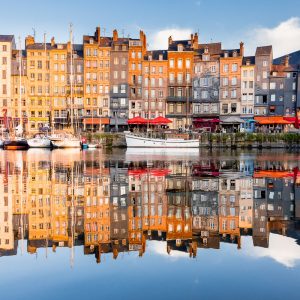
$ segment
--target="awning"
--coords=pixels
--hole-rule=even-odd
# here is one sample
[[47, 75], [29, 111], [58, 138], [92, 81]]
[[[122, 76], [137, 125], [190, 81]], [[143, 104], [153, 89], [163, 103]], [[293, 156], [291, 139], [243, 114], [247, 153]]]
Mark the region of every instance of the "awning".
[[271, 178], [280, 178], [293, 177], [295, 173], [287, 171], [282, 171], [274, 170], [276, 171], [270, 170], [262, 170], [260, 171], [255, 171], [253, 175], [254, 178], [266, 178], [264, 177]]
[[277, 124], [290, 124], [295, 123], [290, 121], [289, 121], [284, 118], [285, 117], [279, 116], [272, 116], [268, 117], [255, 117], [255, 121], [262, 125]]
[[89, 125], [107, 125], [111, 122], [109, 122], [109, 118], [85, 118], [84, 120], [84, 124]]
[[226, 116], [222, 117], [221, 115], [220, 119], [221, 123], [226, 124], [238, 124], [243, 123], [246, 121], [237, 116]]
[[128, 120], [128, 124], [147, 124], [148, 120], [145, 119], [139, 116], [138, 116], [136, 117], [135, 117], [131, 119]]
[[154, 119], [150, 120], [150, 124], [162, 125], [172, 123], [172, 121], [170, 119], [163, 117], [160, 116]]
[[171, 172], [171, 170], [165, 169], [130, 169], [132, 170], [128, 170], [128, 175], [139, 176], [148, 174], [154, 176], [159, 177], [163, 177], [167, 175]]
[[193, 120], [194, 122], [205, 123], [205, 122], [210, 123], [219, 123], [220, 121], [220, 120], [216, 118], [210, 119], [198, 118]]

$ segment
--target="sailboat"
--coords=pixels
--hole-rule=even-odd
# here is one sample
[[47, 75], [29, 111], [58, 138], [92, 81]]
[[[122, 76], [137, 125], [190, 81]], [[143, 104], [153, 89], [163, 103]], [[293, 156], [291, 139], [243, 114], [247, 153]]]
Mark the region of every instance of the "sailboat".
[[[72, 132], [66, 133], [68, 132], [64, 132], [50, 137], [53, 147], [60, 148], [80, 148], [81, 146], [81, 140], [75, 136]], [[72, 36], [72, 26], [70, 26], [70, 44], [71, 48], [70, 67], [70, 107], [71, 105], [70, 113], [68, 113], [68, 120], [70, 116], [71, 122], [71, 130], [75, 131], [74, 130], [73, 117], [74, 115], [73, 108], [73, 58]]]
[[19, 118], [20, 122], [19, 123], [17, 127], [16, 125], [15, 131], [12, 136], [8, 137], [8, 139], [4, 140], [3, 144], [3, 148], [6, 150], [27, 150], [29, 146], [28, 145], [27, 141], [23, 136], [23, 129], [22, 122], [23, 120], [21, 108], [22, 98], [22, 84], [21, 80], [22, 74], [22, 53], [21, 44], [21, 40], [19, 37], [19, 106]]

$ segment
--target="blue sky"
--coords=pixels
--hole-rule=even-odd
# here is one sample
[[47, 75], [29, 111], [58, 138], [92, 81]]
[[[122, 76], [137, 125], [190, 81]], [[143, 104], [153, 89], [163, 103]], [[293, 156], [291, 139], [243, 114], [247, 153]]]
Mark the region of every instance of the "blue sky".
[[24, 37], [32, 32], [35, 27], [37, 39], [42, 40], [45, 31], [49, 40], [52, 35], [59, 41], [66, 41], [68, 37], [68, 23], [73, 22], [76, 42], [81, 42], [83, 34], [92, 34], [98, 24], [102, 29], [106, 28], [106, 33], [111, 33], [115, 27], [120, 31], [124, 30], [124, 35], [137, 36], [139, 28], [144, 30], [148, 36], [150, 46], [154, 45], [158, 48], [165, 46], [167, 37], [169, 31], [180, 38], [187, 35], [192, 31], [199, 31], [200, 41], [204, 42], [215, 41], [223, 41], [223, 48], [236, 47], [241, 40], [245, 41], [246, 53], [252, 54], [256, 43], [273, 43], [277, 47], [274, 52], [279, 55], [283, 53], [300, 49], [300, 2], [296, 0], [253, 0], [249, 1], [193, 0], [154, 0], [150, 1], [126, 0], [103, 1], [89, 0], [82, 1], [58, 0], [38, 0], [14, 1], [0, 0], [1, 11], [5, 12], [0, 19], [1, 34], [13, 34]]

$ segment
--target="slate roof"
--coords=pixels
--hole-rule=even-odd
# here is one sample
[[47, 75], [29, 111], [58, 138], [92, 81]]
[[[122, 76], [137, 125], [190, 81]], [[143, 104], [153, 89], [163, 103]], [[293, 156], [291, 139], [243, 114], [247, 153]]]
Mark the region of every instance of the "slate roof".
[[270, 55], [272, 51], [272, 45], [267, 45], [269, 46], [261, 46], [256, 48], [256, 51], [255, 56], [261, 56]]
[[192, 44], [190, 40], [175, 40], [177, 41], [172, 41], [172, 43], [168, 46], [168, 50], [171, 51], [177, 51], [178, 47], [179, 44], [183, 45], [183, 51], [191, 51], [192, 49]]
[[[300, 50], [287, 54], [289, 57], [289, 63], [292, 65], [300, 65]], [[273, 64], [275, 64], [277, 65], [282, 63], [286, 55], [279, 57], [273, 60]]]
[[12, 42], [14, 39], [14, 35], [0, 35], [0, 42]]
[[[45, 43], [33, 43], [35, 44], [31, 44], [26, 47], [26, 49], [33, 50], [45, 50]], [[46, 50], [56, 49], [56, 46], [51, 46], [51, 43], [46, 43]]]
[[243, 60], [242, 64], [244, 65], [247, 65], [247, 61], [250, 61], [250, 65], [255, 65], [255, 56], [245, 56], [244, 55]]
[[147, 51], [147, 53], [144, 58], [146, 60], [148, 60], [149, 55], [152, 55], [152, 60], [159, 60], [159, 56], [162, 55], [163, 55], [163, 60], [167, 60], [168, 54], [167, 50], [153, 50], [151, 51]]

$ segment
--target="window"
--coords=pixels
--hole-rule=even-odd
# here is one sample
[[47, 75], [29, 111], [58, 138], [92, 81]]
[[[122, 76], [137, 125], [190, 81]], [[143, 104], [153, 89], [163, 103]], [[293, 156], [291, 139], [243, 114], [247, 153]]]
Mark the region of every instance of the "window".
[[119, 86], [115, 85], [113, 87], [113, 93], [118, 93], [118, 87]]
[[227, 73], [229, 69], [229, 65], [228, 64], [224, 64], [223, 67], [223, 72], [226, 72]]
[[232, 63], [232, 72], [237, 72], [238, 70], [238, 64], [234, 63], [233, 65]]
[[182, 73], [178, 73], [177, 80], [177, 81], [179, 84], [183, 82], [183, 74]]
[[170, 73], [169, 76], [170, 83], [174, 83], [174, 73]]
[[223, 86], [227, 86], [228, 84], [228, 79], [229, 78], [225, 77], [223, 79]]
[[276, 82], [270, 82], [270, 89], [276, 89]]
[[222, 110], [224, 114], [227, 114], [228, 112], [228, 104], [222, 104]]
[[126, 86], [127, 85], [123, 84], [121, 86], [121, 91], [120, 92], [124, 94], [125, 92], [126, 94]]
[[186, 68], [190, 68], [190, 59], [186, 59]]
[[268, 74], [265, 70], [262, 75], [263, 75], [263, 79], [267, 79], [268, 75]]
[[232, 77], [231, 83], [232, 85], [236, 85], [237, 83], [237, 77]]
[[267, 90], [267, 83], [265, 81], [262, 85], [262, 89]]
[[181, 70], [182, 66], [182, 59], [178, 59], [178, 63], [177, 64], [178, 68], [180, 68]]
[[232, 90], [231, 91], [231, 98], [236, 98], [237, 97], [236, 90], [234, 89]]
[[275, 101], [275, 94], [271, 94], [271, 101]]
[[169, 63], [169, 67], [172, 68], [174, 68], [174, 59], [170, 59]]
[[263, 60], [265, 61], [263, 61], [263, 66], [266, 67], [268, 66], [268, 61]]
[[237, 111], [237, 104], [236, 103], [232, 103], [231, 106], [231, 113], [236, 113]]

